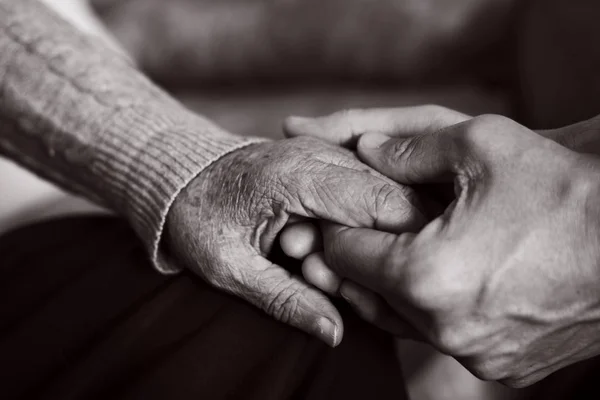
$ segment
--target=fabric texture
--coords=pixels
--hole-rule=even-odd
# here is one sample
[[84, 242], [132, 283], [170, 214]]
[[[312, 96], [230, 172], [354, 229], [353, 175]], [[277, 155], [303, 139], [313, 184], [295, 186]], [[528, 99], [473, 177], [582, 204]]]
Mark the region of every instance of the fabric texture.
[[339, 305], [345, 322], [345, 336], [341, 345], [334, 350], [300, 331], [278, 322], [241, 300], [218, 291], [187, 272], [172, 276], [161, 275], [149, 268], [142, 245], [125, 222], [113, 217], [78, 217], [47, 222], [19, 229], [0, 238], [0, 353], [3, 361], [0, 366], [0, 385], [3, 399], [58, 399], [62, 400], [151, 399], [242, 399], [246, 400], [321, 399], [407, 399], [391, 336], [361, 320], [345, 306]]
[[159, 241], [168, 210], [178, 193], [205, 167], [222, 156], [241, 147], [264, 140], [233, 135], [189, 111], [156, 86], [137, 70], [130, 60], [95, 39], [83, 35], [36, 0], [0, 0], [0, 122], [0, 152], [40, 175], [70, 190], [103, 204], [127, 218], [148, 248], [155, 266], [162, 272], [172, 272], [179, 269], [159, 252]]

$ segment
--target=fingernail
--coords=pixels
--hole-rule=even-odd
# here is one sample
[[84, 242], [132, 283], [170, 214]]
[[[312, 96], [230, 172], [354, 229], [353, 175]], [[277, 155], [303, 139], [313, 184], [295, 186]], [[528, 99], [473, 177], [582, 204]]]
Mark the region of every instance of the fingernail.
[[380, 147], [384, 143], [388, 141], [391, 138], [381, 133], [368, 133], [363, 135], [359, 142], [359, 146], [368, 149], [376, 149]]
[[360, 300], [360, 293], [356, 287], [349, 283], [345, 282], [340, 289], [340, 296], [352, 306], [356, 305]]
[[325, 317], [321, 317], [318, 322], [319, 334], [320, 338], [332, 347], [336, 347], [338, 344], [338, 329], [336, 325], [332, 321]]

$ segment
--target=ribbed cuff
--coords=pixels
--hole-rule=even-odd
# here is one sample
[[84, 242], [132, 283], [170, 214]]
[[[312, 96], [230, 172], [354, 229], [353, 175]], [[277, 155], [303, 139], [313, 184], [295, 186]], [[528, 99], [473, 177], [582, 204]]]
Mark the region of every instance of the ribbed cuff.
[[138, 107], [125, 110], [112, 121], [110, 140], [103, 143], [105, 148], [94, 166], [94, 172], [103, 175], [108, 173], [111, 177], [111, 188], [121, 201], [117, 207], [124, 212], [134, 228], [148, 248], [152, 262], [159, 271], [166, 274], [178, 272], [182, 268], [173, 262], [161, 251], [160, 242], [166, 218], [170, 208], [178, 194], [206, 167], [226, 154], [251, 144], [268, 141], [264, 138], [235, 136], [225, 131], [206, 120], [187, 112], [179, 113], [145, 107]]
[[128, 219], [148, 248], [153, 262], [161, 272], [172, 272], [178, 270], [159, 251], [160, 238], [168, 211], [178, 193], [203, 169], [223, 155], [247, 145], [265, 140], [234, 136], [189, 111], [133, 68], [127, 59], [93, 39], [82, 35], [36, 0], [0, 0], [0, 111], [4, 140], [0, 142], [2, 150], [37, 173], [62, 185], [66, 188], [102, 202]]

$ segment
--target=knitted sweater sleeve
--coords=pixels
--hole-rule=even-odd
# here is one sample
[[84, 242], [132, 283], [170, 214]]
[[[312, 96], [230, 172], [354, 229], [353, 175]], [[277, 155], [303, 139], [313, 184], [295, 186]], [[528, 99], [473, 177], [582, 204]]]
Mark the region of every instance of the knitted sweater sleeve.
[[175, 272], [178, 268], [165, 257], [159, 245], [162, 230], [170, 206], [180, 191], [208, 165], [227, 153], [263, 139], [238, 137], [229, 133], [189, 111], [137, 71], [128, 59], [90, 37], [84, 36], [36, 0], [0, 0], [0, 153], [67, 189], [102, 203], [128, 219], [147, 247], [154, 265], [162, 272]]

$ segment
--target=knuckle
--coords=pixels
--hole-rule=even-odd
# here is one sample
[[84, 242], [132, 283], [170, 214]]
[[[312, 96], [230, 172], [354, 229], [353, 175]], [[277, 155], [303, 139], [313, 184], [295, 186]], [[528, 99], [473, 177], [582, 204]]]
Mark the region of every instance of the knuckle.
[[483, 114], [473, 118], [473, 123], [478, 124], [484, 127], [487, 127], [501, 125], [505, 125], [511, 121], [510, 119], [501, 115], [493, 114]]
[[511, 129], [506, 129], [516, 124], [508, 118], [500, 115], [490, 114], [485, 114], [476, 117], [469, 121], [466, 129], [462, 130], [462, 139], [468, 144], [478, 146], [487, 144], [493, 139], [497, 139], [510, 130]]
[[384, 184], [375, 185], [373, 188], [372, 198], [376, 200], [375, 204], [380, 207], [390, 203], [396, 201], [400, 195], [398, 187], [388, 183], [382, 183]]
[[406, 263], [411, 267], [406, 269], [403, 289], [408, 301], [418, 308], [442, 315], [449, 315], [458, 310], [466, 312], [475, 306], [477, 297], [480, 292], [480, 284], [476, 277], [466, 278], [459, 267], [454, 266], [449, 263], [437, 263], [434, 256], [426, 256], [427, 258], [420, 260], [419, 265], [415, 267], [410, 260]]
[[502, 369], [490, 362], [483, 361], [474, 366], [470, 371], [478, 378], [482, 380], [489, 381], [498, 381], [506, 377], [506, 375]]
[[434, 310], [438, 308], [435, 292], [436, 288], [432, 286], [428, 278], [421, 272], [417, 272], [409, 275], [404, 283], [404, 289], [403, 291], [408, 301], [419, 309], [428, 310]]
[[437, 344], [440, 350], [444, 353], [457, 356], [461, 354], [464, 350], [468, 342], [467, 338], [464, 331], [461, 329], [457, 329], [455, 326], [451, 325], [449, 326], [445, 326], [439, 329], [436, 336], [437, 340]]
[[363, 132], [360, 125], [358, 122], [366, 111], [362, 109], [345, 109], [334, 114], [335, 117], [331, 120], [331, 124], [328, 128], [336, 135], [340, 137], [347, 137], [351, 138]]
[[457, 137], [457, 139], [463, 142], [459, 144], [469, 147], [478, 147], [487, 142], [490, 136], [489, 131], [490, 123], [487, 122], [487, 116], [481, 116], [473, 119], [471, 123], [467, 125], [465, 129], [460, 131]]
[[414, 140], [409, 139], [405, 140], [393, 140], [389, 155], [391, 159], [391, 161], [395, 163], [408, 160], [411, 157], [414, 150]]
[[407, 222], [413, 218], [417, 212], [415, 206], [418, 202], [417, 195], [411, 187], [397, 185], [386, 183], [374, 187], [370, 199], [375, 199], [370, 203], [374, 205], [374, 214], [375, 218], [391, 224]]
[[[504, 116], [488, 114], [490, 115], [482, 115], [474, 118], [466, 124], [466, 128], [458, 131], [456, 138], [457, 145], [474, 152], [485, 161], [492, 162], [500, 158], [515, 157], [519, 154], [524, 133], [532, 131], [530, 131], [514, 121]], [[476, 171], [479, 173], [485, 172], [483, 171]]]
[[[418, 267], [413, 266], [408, 272], [406, 281], [404, 282], [406, 295], [409, 301], [416, 306], [422, 309], [430, 311], [441, 311], [452, 306], [449, 303], [453, 301], [454, 288], [449, 285], [444, 275], [444, 268], [438, 269], [435, 264], [428, 260], [422, 260]], [[413, 265], [409, 260], [408, 264]]]
[[421, 136], [415, 136], [407, 139], [399, 139], [393, 140], [391, 145], [387, 152], [387, 161], [388, 165], [399, 166], [404, 169], [411, 168], [405, 172], [410, 176], [414, 175], [415, 170], [414, 169], [419, 164], [412, 161], [418, 156], [419, 143]]

